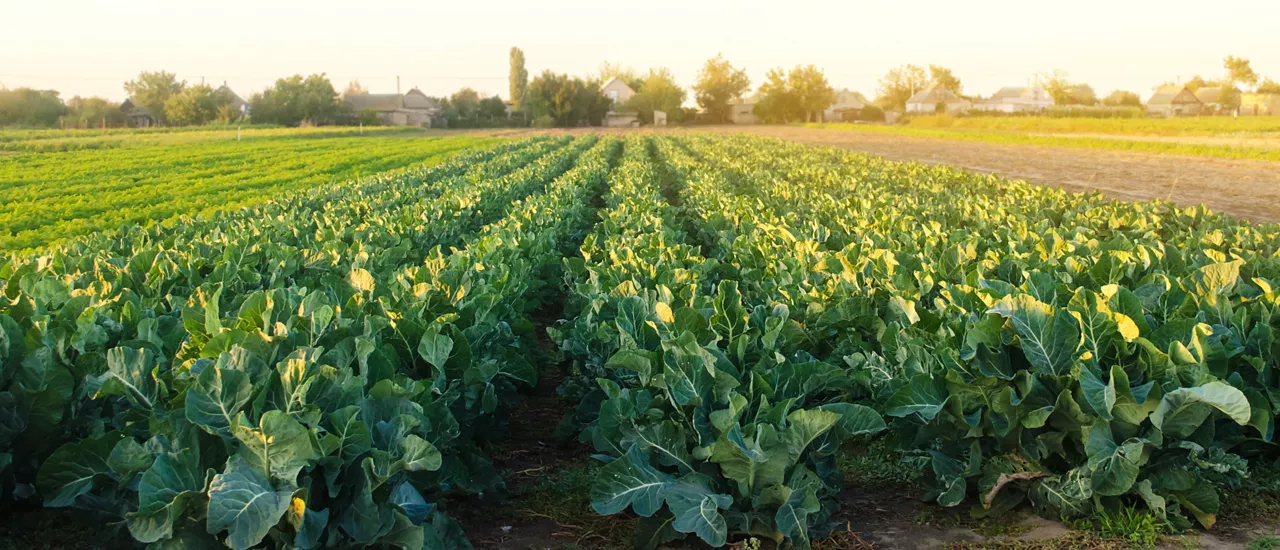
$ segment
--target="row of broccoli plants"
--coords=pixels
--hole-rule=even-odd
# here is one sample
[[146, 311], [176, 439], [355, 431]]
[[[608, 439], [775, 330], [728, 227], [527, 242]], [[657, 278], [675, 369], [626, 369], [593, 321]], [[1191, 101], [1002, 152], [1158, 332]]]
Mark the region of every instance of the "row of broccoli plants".
[[[133, 337], [143, 318], [154, 318], [169, 356], [201, 354], [203, 345], [213, 338], [205, 331], [196, 331], [197, 339], [187, 339], [182, 316], [185, 308], [203, 308], [208, 295], [198, 288], [221, 285], [228, 297], [292, 285], [318, 288], [326, 279], [339, 281], [348, 270], [372, 262], [364, 242], [390, 247], [402, 239], [396, 230], [408, 230], [378, 217], [387, 211], [420, 207], [418, 203], [441, 194], [466, 193], [475, 179], [501, 176], [521, 166], [505, 157], [514, 156], [527, 163], [556, 146], [538, 141], [499, 146], [497, 152], [479, 151], [428, 169], [368, 180], [359, 186], [341, 186], [292, 195], [261, 206], [206, 218], [184, 218], [163, 226], [135, 227], [90, 236], [30, 257], [10, 256], [0, 264], [5, 300], [0, 306], [0, 321], [5, 327], [0, 353], [5, 368], [0, 373], [0, 407], [9, 421], [0, 436], [0, 484], [7, 497], [24, 498], [32, 494], [30, 483], [43, 458], [66, 437], [81, 437], [96, 430], [100, 419], [114, 413], [90, 399], [96, 388], [87, 382], [105, 369], [107, 349]], [[228, 347], [230, 340], [242, 341], [253, 332], [243, 330], [223, 336], [215, 346]], [[341, 220], [339, 214], [360, 212], [364, 224]], [[376, 258], [397, 258], [393, 247]], [[401, 258], [412, 248], [401, 245]], [[377, 201], [377, 210], [362, 205]], [[420, 259], [426, 252], [414, 252], [412, 257]]]
[[[220, 541], [236, 549], [266, 543], [279, 548], [379, 544], [406, 548], [466, 546], [459, 528], [436, 510], [443, 494], [490, 491], [501, 482], [471, 439], [475, 428], [502, 414], [514, 385], [536, 377], [531, 366], [509, 360], [505, 345], [520, 345], [510, 328], [519, 320], [489, 314], [521, 296], [521, 287], [503, 285], [503, 280], [529, 281], [519, 267], [545, 264], [539, 245], [520, 246], [523, 237], [536, 244], [561, 234], [559, 224], [525, 232], [523, 223], [496, 223], [481, 230], [467, 248], [445, 255], [440, 249], [408, 255], [419, 268], [373, 260], [362, 246], [364, 235], [392, 238], [396, 229], [408, 236], [422, 222], [462, 242], [468, 226], [477, 228], [525, 192], [537, 192], [559, 175], [545, 193], [512, 206], [512, 220], [535, 217], [582, 225], [585, 217], [561, 214], [608, 169], [609, 146], [586, 137], [521, 166], [501, 156], [489, 162], [512, 169], [507, 177], [452, 182], [436, 199], [468, 207], [443, 219], [401, 223], [383, 231], [358, 226], [385, 214], [373, 205], [396, 205], [386, 194], [412, 194], [412, 182], [376, 193], [356, 184], [335, 198], [346, 212], [367, 212], [346, 220], [347, 233], [333, 236], [316, 227], [316, 242], [297, 226], [299, 238], [323, 246], [298, 250], [298, 257], [312, 260], [288, 278], [250, 277], [262, 271], [236, 267], [243, 256], [272, 255], [254, 244], [237, 246], [232, 237], [256, 238], [283, 228], [274, 224], [209, 239], [231, 241], [221, 254], [202, 261], [184, 241], [185, 262], [210, 262], [200, 279], [169, 282], [171, 290], [189, 284], [192, 291], [140, 307], [136, 283], [157, 274], [154, 270], [131, 271], [108, 278], [77, 275], [96, 284], [63, 288], [65, 293], [89, 298], [90, 322], [117, 323], [96, 346], [70, 356], [85, 368], [79, 384], [99, 414], [80, 418], [83, 438], [61, 446], [40, 468], [36, 484], [47, 505], [81, 507], [122, 515], [136, 539], [160, 546]], [[15, 378], [26, 380], [41, 360], [49, 373], [64, 369], [46, 341], [56, 337], [23, 329], [8, 309], [1, 317], [7, 338], [5, 366], [19, 365]], [[7, 288], [41, 289], [18, 298], [47, 309], [57, 302], [46, 299], [55, 273], [39, 280], [26, 271]], [[125, 269], [143, 267], [136, 257], [117, 260]], [[82, 357], [101, 353], [102, 365], [87, 364]], [[435, 280], [459, 282], [446, 292]], [[286, 264], [287, 256], [259, 262]], [[445, 210], [415, 207], [418, 213]]]
[[582, 400], [575, 418], [585, 427], [582, 437], [608, 462], [591, 490], [592, 506], [603, 515], [630, 510], [642, 516], [636, 546], [648, 549], [691, 533], [713, 546], [725, 545], [731, 535], [758, 536], [804, 548], [827, 528], [839, 483], [834, 460], [844, 440], [885, 429], [883, 420], [872, 409], [847, 402], [852, 385], [841, 369], [801, 353], [784, 355], [788, 309], [777, 303], [745, 304], [735, 281], [716, 281], [718, 265], [687, 243], [676, 209], [665, 200], [664, 170], [653, 158], [652, 144], [646, 138], [631, 138], [619, 168], [612, 174], [603, 219], [582, 246], [582, 258], [568, 260], [569, 297], [565, 320], [550, 333], [573, 360], [578, 376], [568, 379], [563, 391]]
[[[843, 356], [879, 408], [891, 417], [903, 449], [918, 453], [928, 468], [935, 498], [947, 506], [976, 500], [985, 513], [1000, 513], [1028, 499], [1044, 515], [1069, 519], [1087, 516], [1097, 507], [1137, 501], [1175, 528], [1215, 523], [1220, 490], [1236, 487], [1248, 474], [1246, 459], [1274, 461], [1274, 412], [1280, 402], [1275, 376], [1276, 226], [1247, 224], [1199, 209], [1180, 209], [1164, 204], [1123, 203], [920, 165], [887, 165], [899, 175], [885, 179], [849, 178], [840, 191], [841, 166], [818, 178], [808, 174], [828, 152], [807, 157], [794, 145], [745, 143], [685, 144], [710, 162], [730, 166], [752, 184], [739, 190], [780, 212], [798, 212], [824, 222], [819, 232], [798, 223], [790, 230], [807, 235], [818, 256], [806, 263], [768, 262], [786, 269], [767, 278], [801, 283], [785, 293], [810, 302], [804, 309], [823, 313], [805, 326], [823, 329], [816, 321], [831, 313], [851, 324], [815, 337], [835, 337], [831, 352]], [[845, 164], [875, 166], [883, 175], [885, 162], [851, 154]], [[734, 264], [770, 253], [737, 254]], [[725, 220], [724, 205], [706, 211]]]

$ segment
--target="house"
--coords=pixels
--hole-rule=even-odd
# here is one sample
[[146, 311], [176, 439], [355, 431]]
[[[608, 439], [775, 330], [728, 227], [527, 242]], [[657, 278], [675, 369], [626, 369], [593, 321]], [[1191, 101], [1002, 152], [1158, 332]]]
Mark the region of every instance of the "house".
[[954, 113], [961, 112], [970, 108], [971, 102], [951, 91], [940, 87], [936, 84], [931, 84], [907, 100], [905, 107], [908, 114], [933, 114], [939, 112], [939, 105], [945, 105], [945, 113]]
[[640, 122], [638, 111], [623, 108], [622, 105], [634, 96], [635, 92], [620, 77], [614, 77], [602, 86], [602, 92], [612, 103], [609, 111], [603, 119], [603, 126], [608, 127], [630, 127], [639, 126]]
[[351, 94], [343, 97], [344, 104], [357, 116], [368, 111], [375, 112], [380, 123], [390, 126], [411, 126], [427, 128], [444, 126], [445, 122], [442, 113], [442, 109], [438, 102], [428, 97], [415, 87], [405, 94]]
[[855, 91], [851, 91], [846, 88], [834, 93], [833, 102], [823, 113], [823, 122], [837, 122], [858, 120], [863, 109], [870, 103], [865, 96]]
[[1228, 88], [1220, 87], [1205, 87], [1197, 89], [1194, 93], [1195, 97], [1202, 103], [1202, 112], [1221, 113], [1233, 110], [1238, 105], [1241, 92], [1238, 88], [1232, 87]]
[[1240, 115], [1247, 116], [1280, 116], [1280, 93], [1250, 93], [1248, 94], [1242, 94], [1240, 105]]
[[1198, 115], [1202, 108], [1202, 102], [1184, 85], [1167, 85], [1159, 87], [1147, 103], [1147, 111], [1149, 115], [1169, 116], [1192, 115]]
[[631, 99], [635, 94], [634, 90], [629, 86], [620, 78], [615, 76], [602, 86], [602, 90], [605, 96], [611, 99], [615, 105], [619, 105]]
[[667, 112], [659, 110], [655, 110], [653, 114], [653, 126], [667, 126]]
[[754, 113], [755, 102], [741, 99], [738, 99], [729, 101], [727, 117], [729, 123], [745, 125], [758, 123], [758, 119]]
[[215, 90], [215, 95], [228, 97], [231, 99], [230, 104], [234, 111], [242, 114], [247, 114], [249, 110], [249, 104], [237, 94], [229, 88], [225, 81], [222, 85]]
[[134, 127], [150, 127], [155, 125], [156, 121], [153, 115], [143, 106], [131, 97], [129, 97], [121, 104], [120, 109], [125, 115], [128, 121], [129, 126]]
[[977, 110], [1008, 113], [1025, 112], [1039, 112], [1055, 105], [1054, 99], [1043, 88], [1035, 87], [1003, 87], [992, 96], [977, 103], [973, 108]]

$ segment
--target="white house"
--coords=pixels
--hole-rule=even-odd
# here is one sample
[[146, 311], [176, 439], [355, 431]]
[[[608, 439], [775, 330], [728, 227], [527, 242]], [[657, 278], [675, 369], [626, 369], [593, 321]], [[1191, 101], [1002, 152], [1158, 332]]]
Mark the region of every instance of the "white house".
[[823, 122], [838, 122], [857, 119], [865, 107], [871, 103], [859, 92], [849, 90], [846, 88], [834, 93], [833, 102], [823, 113]]
[[971, 107], [971, 102], [950, 91], [935, 84], [931, 84], [908, 99], [905, 106], [907, 113], [920, 114], [933, 114], [938, 112], [938, 105], [945, 104], [945, 113], [952, 113], [961, 112]]
[[1009, 113], [1022, 112], [1039, 112], [1055, 105], [1054, 100], [1043, 88], [1035, 87], [1003, 87], [991, 97], [981, 101], [972, 107], [977, 110], [990, 111]]
[[608, 127], [630, 127], [639, 125], [639, 112], [622, 108], [623, 104], [634, 96], [635, 92], [620, 77], [614, 77], [602, 86], [602, 91], [605, 96], [612, 100], [612, 106], [603, 119], [603, 126]]

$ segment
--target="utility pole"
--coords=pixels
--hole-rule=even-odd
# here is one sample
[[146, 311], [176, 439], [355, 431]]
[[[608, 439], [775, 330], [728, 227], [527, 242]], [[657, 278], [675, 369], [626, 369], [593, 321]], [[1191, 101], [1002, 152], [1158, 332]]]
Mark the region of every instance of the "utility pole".
[[400, 76], [396, 77], [397, 84], [396, 91], [398, 96], [400, 93]]

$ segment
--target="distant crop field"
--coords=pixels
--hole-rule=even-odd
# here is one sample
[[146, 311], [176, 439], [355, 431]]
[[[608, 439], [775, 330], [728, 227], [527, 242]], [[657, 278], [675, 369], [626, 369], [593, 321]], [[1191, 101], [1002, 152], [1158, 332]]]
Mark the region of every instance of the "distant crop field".
[[[18, 251], [38, 248], [98, 230], [165, 220], [177, 215], [209, 212], [254, 204], [289, 192], [408, 166], [428, 164], [454, 152], [493, 142], [489, 139], [466, 137], [400, 139], [372, 135], [351, 137], [352, 128], [340, 129], [272, 129], [247, 131], [244, 141], [235, 141], [235, 130], [214, 132], [111, 132], [52, 139], [44, 132], [31, 132], [28, 138], [6, 142], [22, 152], [0, 156], [0, 251]], [[103, 139], [122, 140], [123, 146], [37, 153], [39, 143], [56, 139], [82, 140], [88, 143]], [[21, 132], [0, 132], [0, 136], [15, 136]]]
[[906, 126], [914, 128], [942, 128], [1042, 133], [1137, 135], [1158, 136], [1223, 136], [1228, 135], [1280, 133], [1280, 117], [1198, 117], [1154, 119], [1090, 118], [998, 117], [958, 117], [941, 115], [937, 116], [910, 117]]
[[[1172, 120], [1169, 127], [1161, 129], [1159, 123], [1149, 126], [1167, 134], [1143, 134], [1143, 124], [1163, 122], [1154, 120], [1101, 119], [969, 118], [942, 117], [912, 118], [906, 126], [835, 123], [806, 123], [805, 127], [963, 141], [1094, 149], [1251, 160], [1280, 161], [1280, 136], [1263, 123], [1248, 123], [1240, 128], [1250, 128], [1252, 132], [1229, 135], [1225, 133], [1212, 134], [1210, 123], [1197, 130], [1190, 120], [1180, 131], [1181, 120]], [[948, 119], [958, 124], [970, 124], [974, 126], [942, 126]], [[1039, 129], [1017, 129], [1020, 123], [1026, 128], [1044, 127]], [[994, 129], [983, 129], [984, 120]], [[1088, 124], [1094, 124], [1097, 128], [1089, 129]], [[1113, 131], [1102, 131], [1113, 126]]]
[[0, 152], [50, 152], [93, 149], [127, 148], [241, 139], [246, 141], [364, 136], [414, 135], [423, 131], [401, 127], [383, 127], [357, 128], [341, 126], [337, 127], [297, 128], [251, 127], [239, 129], [235, 126], [196, 127], [59, 130], [53, 129], [31, 130], [0, 130]]

